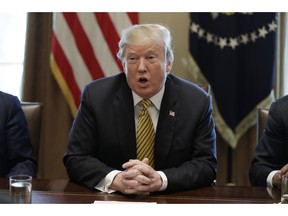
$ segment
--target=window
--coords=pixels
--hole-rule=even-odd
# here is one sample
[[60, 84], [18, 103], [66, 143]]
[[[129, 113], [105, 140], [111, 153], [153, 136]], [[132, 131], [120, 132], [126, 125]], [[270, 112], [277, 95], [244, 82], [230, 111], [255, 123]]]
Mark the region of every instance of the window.
[[25, 47], [26, 25], [27, 13], [23, 12], [17, 12], [13, 13], [0, 13], [0, 90], [17, 96], [21, 101], [21, 87], [23, 70], [24, 54]]

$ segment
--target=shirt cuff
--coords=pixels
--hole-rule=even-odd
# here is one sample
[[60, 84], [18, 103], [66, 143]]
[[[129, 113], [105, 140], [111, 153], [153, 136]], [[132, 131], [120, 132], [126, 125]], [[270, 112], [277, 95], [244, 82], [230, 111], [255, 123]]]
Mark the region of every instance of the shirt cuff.
[[168, 185], [168, 180], [165, 174], [161, 171], [157, 171], [161, 177], [162, 179], [162, 185], [159, 191], [163, 191], [166, 190], [166, 189]]
[[113, 181], [116, 175], [122, 171], [114, 170], [112, 171], [105, 176], [95, 187], [95, 189], [99, 190], [106, 193], [112, 193], [116, 191], [109, 188]]
[[267, 186], [268, 187], [274, 188], [273, 187], [273, 183], [272, 179], [273, 181], [273, 176], [278, 172], [280, 171], [278, 170], [277, 170], [270, 172], [270, 174], [268, 176], [266, 180]]

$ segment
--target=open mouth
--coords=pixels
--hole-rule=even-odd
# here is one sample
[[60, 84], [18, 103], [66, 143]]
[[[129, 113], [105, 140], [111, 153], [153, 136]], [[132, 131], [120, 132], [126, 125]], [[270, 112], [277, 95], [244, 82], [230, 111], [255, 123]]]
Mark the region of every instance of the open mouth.
[[148, 79], [146, 78], [140, 78], [139, 81], [140, 83], [144, 83], [148, 82]]

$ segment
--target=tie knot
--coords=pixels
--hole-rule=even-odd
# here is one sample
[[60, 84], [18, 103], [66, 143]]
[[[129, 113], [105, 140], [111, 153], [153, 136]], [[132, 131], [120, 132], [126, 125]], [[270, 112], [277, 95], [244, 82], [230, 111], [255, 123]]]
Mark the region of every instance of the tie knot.
[[140, 103], [142, 104], [143, 108], [143, 109], [147, 110], [147, 109], [152, 103], [150, 99], [142, 99]]

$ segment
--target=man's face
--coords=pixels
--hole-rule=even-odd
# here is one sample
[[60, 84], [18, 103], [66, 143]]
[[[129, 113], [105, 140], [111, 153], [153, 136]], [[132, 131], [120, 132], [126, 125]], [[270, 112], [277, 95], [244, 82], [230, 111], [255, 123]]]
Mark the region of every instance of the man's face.
[[143, 98], [150, 98], [156, 94], [160, 91], [164, 84], [166, 79], [166, 75], [171, 69], [171, 62], [167, 60], [166, 61], [164, 47], [156, 44], [128, 44], [125, 50], [124, 61], [124, 69], [126, 76], [128, 84], [133, 91], [138, 95]]

